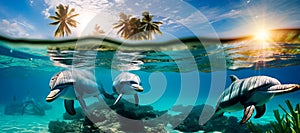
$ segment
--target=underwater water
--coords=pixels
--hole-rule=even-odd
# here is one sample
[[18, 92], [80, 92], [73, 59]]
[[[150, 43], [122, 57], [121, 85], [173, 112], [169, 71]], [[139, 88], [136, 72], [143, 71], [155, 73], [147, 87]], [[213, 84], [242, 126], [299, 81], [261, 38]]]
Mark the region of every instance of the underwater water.
[[[108, 93], [113, 93], [112, 86], [114, 78], [122, 71], [130, 71], [140, 77], [144, 91], [139, 93], [139, 107], [130, 107], [129, 111], [120, 113], [123, 117], [134, 120], [136, 118], [129, 118], [126, 113], [139, 110], [143, 113], [143, 107], [154, 107], [146, 110], [160, 112], [154, 117], [140, 118], [149, 123], [167, 113], [168, 118], [160, 118], [168, 132], [179, 132], [172, 120], [180, 124], [193, 111], [191, 107], [202, 107], [199, 112], [201, 117], [195, 119], [201, 121], [206, 114], [201, 115], [203, 107], [200, 105], [209, 105], [214, 108], [221, 93], [231, 84], [230, 75], [235, 75], [240, 78], [265, 75], [276, 78], [282, 83], [289, 83], [300, 84], [298, 73], [300, 69], [300, 43], [279, 41], [270, 43], [256, 41], [249, 38], [222, 40], [199, 38], [187, 38], [162, 42], [144, 42], [140, 43], [120, 42], [116, 40], [99, 38], [87, 38], [64, 40], [27, 40], [21, 39], [17, 40], [4, 37], [0, 37], [0, 72], [1, 92], [0, 101], [1, 107], [0, 128], [1, 132], [49, 132], [49, 121], [68, 121], [63, 116], [65, 112], [62, 99], [57, 99], [50, 103], [46, 103], [45, 99], [50, 92], [49, 81], [54, 74], [64, 70], [82, 69], [92, 71], [98, 84], [102, 84], [104, 89]], [[266, 113], [259, 119], [250, 118], [253, 123], [266, 124], [274, 120], [273, 109], [279, 109], [279, 104], [285, 105], [285, 100], [289, 100], [294, 104], [298, 104], [300, 91], [275, 97], [266, 103]], [[233, 116], [237, 118], [232, 125], [236, 124], [243, 118], [243, 110], [237, 112], [225, 113], [228, 117]], [[133, 102], [133, 96], [129, 95], [122, 98], [123, 101]], [[9, 114], [4, 110], [9, 105], [17, 105], [9, 111], [16, 113]], [[186, 128], [195, 124], [187, 122], [180, 129]], [[44, 114], [39, 115], [40, 111], [37, 107], [45, 110]], [[25, 103], [30, 103], [24, 108], [17, 108]], [[177, 115], [185, 111], [189, 113], [185, 115]], [[79, 103], [75, 100], [75, 106], [80, 107]], [[208, 107], [204, 109], [215, 111]], [[108, 111], [115, 112], [112, 108]], [[89, 105], [93, 105], [92, 99]], [[104, 126], [109, 127], [107, 122]], [[111, 104], [107, 102], [102, 104]], [[210, 111], [209, 115], [214, 113]]]

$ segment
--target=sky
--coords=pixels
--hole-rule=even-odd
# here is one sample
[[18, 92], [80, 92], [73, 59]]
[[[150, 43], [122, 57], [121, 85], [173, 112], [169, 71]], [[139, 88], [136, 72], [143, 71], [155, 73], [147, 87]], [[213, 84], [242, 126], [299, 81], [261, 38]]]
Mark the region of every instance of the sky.
[[113, 38], [122, 39], [115, 33], [119, 30], [113, 28], [113, 24], [118, 22], [120, 13], [131, 14], [136, 17], [140, 18], [143, 11], [148, 11], [154, 16], [153, 21], [160, 21], [164, 23], [159, 27], [163, 33], [161, 36], [157, 35], [156, 39], [170, 39], [194, 36], [218, 38], [226, 38], [239, 37], [252, 34], [262, 29], [300, 28], [300, 0], [163, 0], [165, 1], [156, 0], [68, 0], [0, 0], [0, 35], [16, 38], [51, 39], [54, 39], [54, 33], [57, 27], [49, 25], [52, 21], [48, 17], [55, 14], [55, 7], [61, 4], [70, 6], [70, 8], [75, 8], [75, 12], [80, 14], [75, 19], [78, 23], [76, 28], [71, 28], [72, 34], [64, 38], [82, 37], [91, 35], [96, 24], [100, 26], [104, 31], [106, 36]]

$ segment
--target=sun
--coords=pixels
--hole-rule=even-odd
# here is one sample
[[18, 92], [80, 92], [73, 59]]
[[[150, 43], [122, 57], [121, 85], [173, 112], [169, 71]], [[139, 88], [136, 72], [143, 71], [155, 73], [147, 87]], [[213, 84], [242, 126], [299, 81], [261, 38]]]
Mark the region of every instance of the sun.
[[269, 32], [267, 30], [261, 29], [262, 30], [258, 30], [258, 31], [255, 35], [254, 39], [260, 41], [267, 41], [269, 38]]

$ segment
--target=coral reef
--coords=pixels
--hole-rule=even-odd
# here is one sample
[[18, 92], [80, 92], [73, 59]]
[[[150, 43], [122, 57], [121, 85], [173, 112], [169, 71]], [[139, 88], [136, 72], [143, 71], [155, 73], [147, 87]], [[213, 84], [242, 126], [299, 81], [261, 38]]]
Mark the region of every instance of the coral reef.
[[261, 125], [255, 124], [251, 122], [247, 125], [250, 131], [252, 132], [256, 132], [261, 133], [265, 132], [284, 133], [299, 133], [300, 131], [300, 107], [298, 103], [295, 107], [295, 108], [293, 107], [291, 102], [289, 100], [285, 100], [286, 104], [289, 110], [288, 112], [282, 105], [279, 105], [279, 106], [283, 111], [285, 114], [284, 113], [281, 117], [278, 109], [273, 111], [275, 119], [277, 120], [273, 122], [270, 122], [267, 127], [268, 127], [272, 126], [273, 127], [266, 130], [266, 128], [265, 130], [266, 125], [262, 127]]
[[[174, 129], [185, 132], [195, 132], [200, 130], [208, 132], [213, 131], [218, 131], [226, 133], [231, 133], [242, 132], [246, 133], [249, 132], [245, 125], [241, 125], [238, 123], [238, 119], [235, 117], [228, 117], [224, 116], [212, 119], [210, 119], [207, 123], [203, 125], [199, 125], [199, 121], [198, 123], [199, 118], [202, 113], [207, 114], [209, 114], [209, 112], [214, 112], [214, 108], [208, 105], [198, 105], [194, 107], [193, 108], [186, 118], [177, 126]], [[177, 121], [173, 119], [177, 119], [185, 115], [183, 114], [188, 112], [184, 112], [173, 117], [172, 118], [170, 122], [175, 121]], [[184, 111], [185, 106], [178, 106], [173, 110], [177, 110]], [[209, 108], [205, 111], [209, 111], [207, 112], [202, 112], [204, 107]]]
[[62, 122], [58, 121], [50, 121], [48, 128], [49, 128], [49, 132], [57, 133], [68, 132], [76, 132], [95, 133], [115, 133], [136, 132], [146, 132], [150, 133], [155, 132], [166, 133], [165, 125], [161, 124], [158, 124], [153, 127], [147, 126], [146, 127], [142, 120], [130, 120], [130, 122], [129, 123], [127, 118], [121, 117], [115, 112], [111, 110], [107, 109], [103, 109], [101, 110], [97, 110], [93, 112], [93, 115], [97, 116], [97, 118], [98, 122], [91, 121], [88, 117], [85, 117], [84, 120], [76, 120], [68, 123], [63, 121]]
[[60, 121], [56, 120], [58, 121], [50, 121], [48, 126], [49, 130], [49, 132], [56, 133], [74, 132], [81, 132], [81, 129], [82, 121], [78, 121], [80, 120], [73, 121], [68, 123], [64, 121]]
[[40, 101], [36, 101], [32, 98], [26, 98], [25, 100], [21, 101], [17, 101], [15, 97], [14, 100], [11, 102], [5, 105], [4, 110], [4, 114], [7, 115], [25, 115], [23, 114], [30, 115], [37, 115], [41, 116], [45, 115], [45, 110], [51, 109], [52, 107], [51, 105], [47, 104], [44, 102]]
[[23, 103], [21, 102], [11, 102], [13, 103], [6, 104], [4, 108], [4, 114], [7, 115], [20, 115], [22, 113], [23, 107]]
[[[214, 108], [208, 105], [186, 106], [180, 105], [172, 107], [172, 111], [179, 112], [177, 115], [171, 115], [166, 112], [168, 111], [160, 111], [154, 110], [152, 106], [137, 106], [124, 100], [122, 100], [115, 106], [106, 107], [98, 103], [93, 104], [88, 107], [92, 111], [89, 117], [84, 117], [84, 120], [77, 120], [68, 123], [66, 122], [53, 121], [49, 123], [49, 132], [55, 132], [59, 128], [64, 128], [57, 131], [80, 132], [100, 132], [111, 133], [140, 132], [144, 132], [148, 133], [157, 132], [164, 133], [168, 132], [167, 127], [174, 128], [171, 130], [178, 130], [178, 132], [214, 131], [227, 132], [227, 133], [236, 132], [249, 132], [248, 128], [244, 125], [239, 125], [237, 117], [227, 117], [223, 116], [215, 119], [210, 120], [204, 125], [199, 125], [198, 121], [204, 107], [209, 108], [205, 111], [214, 111]], [[191, 109], [191, 113], [187, 111], [187, 108]], [[112, 101], [107, 101], [107, 103], [113, 103], [113, 99]], [[181, 122], [179, 126], [177, 122]], [[70, 127], [75, 127], [71, 130]], [[73, 124], [78, 124], [76, 126]]]
[[[154, 110], [152, 106], [138, 106], [138, 107], [131, 103], [124, 101], [126, 100], [121, 100], [116, 106], [112, 106], [108, 108], [98, 103], [93, 104], [89, 106], [89, 110], [92, 110], [90, 117], [84, 117], [84, 120], [76, 120], [72, 122], [66, 123], [68, 122], [52, 121], [50, 122], [48, 127], [50, 132], [92, 132], [109, 133], [142, 132], [150, 132], [148, 133], [156, 132], [160, 132], [162, 133], [167, 132], [164, 124], [158, 123], [152, 123], [150, 124], [146, 122], [146, 120], [159, 117], [160, 115], [165, 113], [167, 111], [158, 111]], [[77, 124], [73, 129], [69, 129], [75, 124]], [[64, 113], [64, 117], [71, 118]], [[77, 125], [83, 125], [80, 127], [79, 129]], [[107, 101], [110, 102], [112, 101]]]

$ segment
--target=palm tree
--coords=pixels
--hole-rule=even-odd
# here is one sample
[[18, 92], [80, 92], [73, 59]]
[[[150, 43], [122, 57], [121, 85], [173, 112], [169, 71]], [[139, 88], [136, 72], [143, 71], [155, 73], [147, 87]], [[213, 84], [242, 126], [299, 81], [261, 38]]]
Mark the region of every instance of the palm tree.
[[71, 32], [69, 26], [74, 27], [76, 27], [77, 22], [73, 19], [74, 17], [80, 15], [78, 14], [74, 14], [75, 9], [73, 7], [69, 12], [69, 6], [63, 6], [61, 3], [60, 5], [56, 7], [56, 11], [55, 12], [56, 16], [50, 16], [48, 17], [56, 22], [53, 22], [48, 25], [59, 25], [56, 31], [55, 32], [54, 36], [57, 37], [64, 37], [65, 33], [67, 36], [72, 33]]
[[105, 34], [105, 33], [100, 27], [97, 23], [94, 28], [93, 35], [95, 35], [96, 36]]
[[129, 35], [130, 35], [128, 39], [133, 40], [143, 40], [147, 39], [145, 32], [141, 31], [141, 23], [139, 18], [131, 18], [129, 21], [130, 26], [130, 30]]
[[163, 24], [162, 22], [158, 22], [154, 21], [154, 22], [152, 21], [153, 15], [150, 15], [150, 13], [146, 11], [147, 12], [143, 12], [142, 14], [143, 18], [142, 17], [141, 27], [140, 27], [143, 32], [145, 32], [146, 36], [148, 40], [152, 40], [153, 39], [153, 35], [156, 33], [161, 35], [162, 33], [159, 28], [159, 25]]
[[129, 39], [131, 35], [132, 29], [132, 27], [130, 23], [130, 18], [131, 20], [132, 15], [127, 15], [123, 13], [120, 13], [119, 18], [120, 16], [120, 19], [118, 23], [115, 23], [113, 28], [115, 29], [120, 28], [118, 32], [116, 33], [119, 34], [120, 34], [122, 38]]
[[154, 22], [152, 21], [153, 15], [149, 15], [149, 12], [143, 12], [143, 16], [142, 21], [138, 18], [134, 17], [131, 16], [133, 15], [127, 15], [123, 13], [120, 13], [120, 19], [118, 23], [114, 24], [114, 29], [120, 28], [117, 34], [120, 34], [122, 38], [126, 39], [135, 40], [142, 40], [146, 39], [148, 40], [152, 40], [155, 33], [162, 34], [162, 33], [159, 28], [159, 25], [164, 24], [161, 22]]

